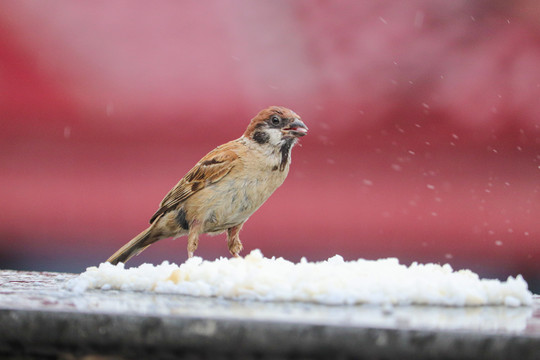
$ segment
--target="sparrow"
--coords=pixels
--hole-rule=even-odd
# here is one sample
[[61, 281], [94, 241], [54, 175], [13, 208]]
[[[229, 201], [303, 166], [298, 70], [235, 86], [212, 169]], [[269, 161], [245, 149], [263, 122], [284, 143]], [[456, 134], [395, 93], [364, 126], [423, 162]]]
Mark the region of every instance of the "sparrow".
[[206, 155], [193, 167], [163, 199], [159, 208], [150, 219], [150, 226], [114, 253], [107, 261], [113, 264], [124, 263], [156, 241], [166, 238], [176, 238], [187, 235], [187, 250], [189, 258], [193, 257], [201, 234], [218, 234], [226, 232], [228, 249], [234, 257], [238, 257], [243, 247], [239, 237], [239, 233], [244, 223], [271, 195], [284, 181], [287, 176], [291, 162], [291, 150], [301, 137], [307, 134], [308, 128], [294, 111], [280, 106], [272, 106], [259, 112], [251, 121], [241, 137], [217, 147]]

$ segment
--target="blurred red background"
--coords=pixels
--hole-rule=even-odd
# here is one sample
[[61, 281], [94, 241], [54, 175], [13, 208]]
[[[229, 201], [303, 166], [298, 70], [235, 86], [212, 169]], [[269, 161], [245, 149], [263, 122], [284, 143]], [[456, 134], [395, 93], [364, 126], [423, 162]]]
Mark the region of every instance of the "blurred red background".
[[[259, 247], [265, 255], [322, 260], [339, 253], [347, 259], [397, 257], [406, 264], [412, 261], [449, 263], [455, 268], [469, 268], [483, 276], [504, 278], [522, 273], [535, 293], [540, 291], [540, 44], [540, 5], [535, 1], [311, 1], [191, 1], [135, 2], [131, 1], [57, 2], [5, 1], [0, 4], [0, 194], [2, 214], [0, 221], [0, 268], [70, 271], [79, 272], [102, 261], [147, 226], [147, 222], [168, 190], [209, 150], [242, 134], [250, 119], [262, 108], [272, 105], [288, 106], [300, 114], [311, 130], [293, 152], [293, 166], [286, 182], [248, 222], [241, 233], [246, 253]], [[130, 263], [171, 261], [179, 263], [186, 259], [186, 240], [157, 242]], [[203, 238], [196, 254], [208, 258], [228, 255], [224, 235]]]

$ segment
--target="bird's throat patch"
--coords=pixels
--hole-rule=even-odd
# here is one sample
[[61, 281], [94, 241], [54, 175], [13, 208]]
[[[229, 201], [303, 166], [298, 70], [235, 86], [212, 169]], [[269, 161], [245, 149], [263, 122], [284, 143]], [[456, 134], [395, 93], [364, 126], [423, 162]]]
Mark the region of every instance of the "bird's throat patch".
[[281, 160], [279, 168], [280, 171], [284, 171], [289, 159], [291, 149], [294, 144], [295, 140], [294, 138], [289, 138], [291, 139], [286, 139], [280, 149], [281, 156]]

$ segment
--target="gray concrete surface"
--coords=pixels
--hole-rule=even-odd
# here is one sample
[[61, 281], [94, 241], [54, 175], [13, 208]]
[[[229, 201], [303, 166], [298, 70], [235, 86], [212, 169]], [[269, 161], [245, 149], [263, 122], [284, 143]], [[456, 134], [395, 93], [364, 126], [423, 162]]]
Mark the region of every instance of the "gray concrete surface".
[[138, 359], [144, 358], [235, 359], [463, 359], [540, 359], [540, 297], [536, 297], [533, 307], [506, 308], [502, 307], [481, 307], [459, 308], [431, 307], [327, 306], [314, 304], [242, 302], [213, 298], [199, 298], [177, 295], [93, 290], [79, 295], [64, 288], [64, 283], [76, 274], [0, 271], [0, 357], [18, 359], [34, 359], [113, 358]]

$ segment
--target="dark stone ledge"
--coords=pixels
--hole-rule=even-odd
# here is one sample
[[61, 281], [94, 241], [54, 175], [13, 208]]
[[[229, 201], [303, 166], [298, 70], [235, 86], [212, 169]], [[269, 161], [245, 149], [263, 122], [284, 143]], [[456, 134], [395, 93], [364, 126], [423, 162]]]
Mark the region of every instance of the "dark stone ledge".
[[65, 282], [76, 275], [70, 274], [0, 271], [0, 356], [14, 359], [39, 358], [51, 359], [98, 358], [106, 357], [132, 359], [148, 358], [233, 359], [437, 359], [540, 359], [540, 298], [536, 297], [533, 307], [508, 308], [504, 307], [483, 307], [461, 308], [411, 306], [390, 308], [375, 306], [328, 306], [313, 304], [243, 302], [212, 298], [198, 298], [178, 295], [109, 291], [91, 291], [80, 294], [64, 289]]

